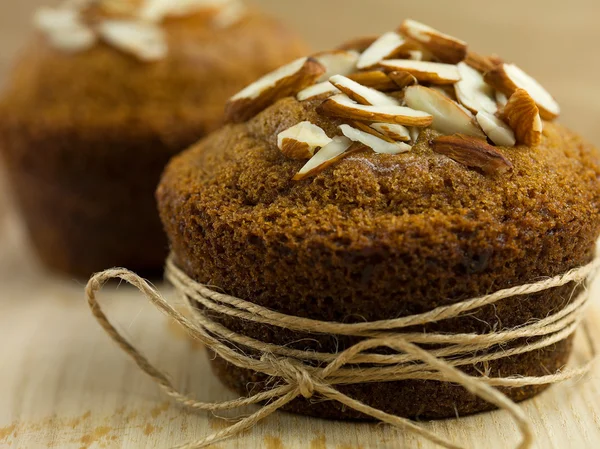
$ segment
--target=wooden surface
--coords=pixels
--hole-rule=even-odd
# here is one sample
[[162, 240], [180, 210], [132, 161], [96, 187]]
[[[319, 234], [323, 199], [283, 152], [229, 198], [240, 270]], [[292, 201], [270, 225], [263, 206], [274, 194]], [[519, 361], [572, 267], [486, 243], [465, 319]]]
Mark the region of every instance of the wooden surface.
[[[198, 438], [227, 424], [209, 415], [188, 413], [167, 400], [153, 383], [105, 336], [90, 315], [83, 300], [83, 282], [51, 276], [37, 265], [27, 249], [22, 230], [0, 187], [0, 449], [166, 448]], [[562, 121], [600, 144], [600, 90], [597, 83], [600, 61], [596, 46], [600, 39], [600, 3], [596, 0], [555, 1], [551, 0], [486, 2], [467, 0], [456, 2], [433, 0], [406, 1], [384, 0], [304, 0], [300, 1], [260, 0], [259, 4], [291, 23], [317, 48], [325, 48], [354, 35], [384, 32], [395, 27], [404, 16], [420, 19], [467, 40], [480, 52], [495, 52], [518, 63], [544, 83], [559, 100], [564, 110]], [[211, 373], [203, 350], [187, 340], [179, 330], [142, 301], [133, 290], [124, 287], [108, 289], [104, 295], [111, 315], [158, 366], [167, 367], [178, 385], [203, 400], [221, 400], [234, 398]], [[217, 444], [216, 448], [318, 449], [429, 448], [434, 446], [381, 425], [332, 422], [278, 413], [239, 439]], [[600, 365], [595, 371], [587, 377], [558, 386], [522, 406], [536, 424], [537, 448], [600, 448]], [[466, 418], [428, 423], [429, 428], [470, 447], [497, 449], [513, 447], [517, 439], [514, 425], [503, 412], [494, 412]], [[0, 3], [0, 83], [5, 79], [7, 66], [28, 33], [31, 13], [40, 0], [20, 0]], [[595, 307], [589, 315], [595, 340], [600, 340], [600, 308]], [[586, 345], [580, 337], [575, 360], [586, 358]]]

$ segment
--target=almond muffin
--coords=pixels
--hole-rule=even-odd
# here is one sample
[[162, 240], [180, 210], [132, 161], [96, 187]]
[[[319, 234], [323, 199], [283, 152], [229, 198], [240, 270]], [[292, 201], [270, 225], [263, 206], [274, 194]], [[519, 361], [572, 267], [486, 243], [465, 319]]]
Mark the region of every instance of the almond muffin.
[[123, 265], [145, 272], [160, 271], [168, 248], [156, 209], [154, 193], [162, 171], [169, 158], [207, 134], [222, 122], [223, 104], [236, 91], [261, 75], [305, 53], [305, 47], [296, 36], [280, 23], [254, 10], [244, 10], [236, 0], [182, 2], [185, 8], [178, 8], [178, 2], [118, 0], [72, 2], [57, 9], [41, 9], [36, 16], [37, 27], [42, 31], [27, 47], [12, 71], [11, 80], [0, 99], [0, 146], [11, 182], [34, 247], [47, 267], [66, 273], [85, 276], [110, 266]]
[[[346, 323], [383, 320], [417, 314], [494, 291], [539, 280], [591, 262], [600, 228], [600, 153], [578, 135], [551, 121], [559, 114], [559, 106], [537, 82], [514, 65], [470, 52], [464, 42], [413, 21], [405, 21], [398, 32], [389, 33], [361, 48], [321, 53], [289, 65], [249, 86], [230, 100], [227, 107], [229, 124], [173, 159], [165, 171], [157, 193], [160, 212], [177, 265], [196, 281], [218, 287], [226, 293], [288, 315]], [[452, 383], [424, 380], [405, 380], [335, 386], [342, 392], [369, 405], [404, 417], [443, 418], [489, 410], [493, 406]], [[581, 288], [570, 284], [539, 293], [508, 298], [463, 316], [405, 330], [444, 333], [484, 333], [513, 328], [562, 310]], [[570, 357], [572, 337], [542, 348], [480, 364], [461, 366], [462, 371], [474, 376], [540, 376], [560, 370]], [[336, 353], [358, 342], [356, 337], [301, 333], [211, 313], [211, 317], [235, 332], [263, 341], [297, 349]], [[263, 374], [236, 367], [217, 357], [210, 359], [215, 372], [225, 385], [246, 396], [274, 386]], [[298, 398], [285, 407], [289, 411], [329, 418], [358, 419], [365, 417], [336, 402]], [[546, 386], [528, 386], [501, 390], [517, 402], [541, 392]]]

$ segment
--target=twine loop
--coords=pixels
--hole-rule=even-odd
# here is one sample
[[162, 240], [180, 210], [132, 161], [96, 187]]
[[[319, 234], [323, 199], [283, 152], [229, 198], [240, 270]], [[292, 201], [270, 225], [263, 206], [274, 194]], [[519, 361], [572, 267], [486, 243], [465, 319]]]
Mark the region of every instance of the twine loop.
[[[171, 255], [167, 261], [165, 275], [189, 306], [189, 316], [184, 315], [170, 304], [151, 284], [126, 269], [111, 269], [94, 275], [87, 284], [86, 295], [92, 313], [111, 338], [173, 399], [191, 409], [213, 411], [234, 409], [253, 404], [265, 404], [254, 413], [230, 426], [200, 440], [176, 447], [176, 449], [198, 449], [234, 436], [252, 427], [267, 416], [299, 397], [336, 401], [358, 412], [424, 438], [447, 449], [461, 449], [457, 445], [431, 432], [421, 425], [405, 418], [387, 413], [346, 395], [334, 387], [341, 385], [416, 379], [456, 383], [474, 395], [508, 412], [517, 425], [521, 436], [517, 449], [529, 449], [533, 443], [534, 435], [532, 424], [521, 408], [496, 388], [551, 384], [582, 375], [589, 371], [595, 358], [594, 342], [589, 341], [593, 358], [582, 366], [543, 376], [490, 377], [486, 370], [479, 376], [467, 375], [460, 367], [481, 365], [485, 368], [492, 361], [545, 348], [570, 337], [584, 319], [590, 296], [585, 284], [592, 279], [600, 266], [598, 257], [588, 264], [554, 277], [498, 291], [411, 316], [372, 322], [350, 323], [324, 322], [307, 318], [290, 316], [214, 290], [193, 280], [177, 267]], [[135, 287], [156, 307], [183, 327], [189, 334], [230, 364], [264, 374], [270, 379], [266, 384], [269, 388], [250, 397], [215, 403], [197, 401], [178, 391], [164, 373], [153, 366], [110, 322], [103, 311], [96, 296], [106, 282], [112, 279], [122, 279]], [[570, 299], [564, 308], [538, 320], [531, 321], [512, 329], [502, 329], [484, 334], [454, 334], [403, 332], [404, 328], [462, 316], [473, 310], [510, 297], [535, 293], [570, 284], [585, 287], [578, 296]], [[301, 332], [361, 337], [360, 341], [340, 352], [332, 353], [296, 349], [261, 341], [233, 331], [214, 321], [206, 311], [253, 322]], [[373, 351], [379, 348], [391, 349], [384, 353]]]

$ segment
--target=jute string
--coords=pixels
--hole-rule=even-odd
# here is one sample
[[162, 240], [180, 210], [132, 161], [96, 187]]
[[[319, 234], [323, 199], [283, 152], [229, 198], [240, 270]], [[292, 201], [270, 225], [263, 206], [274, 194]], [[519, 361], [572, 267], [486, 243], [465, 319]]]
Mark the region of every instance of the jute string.
[[[532, 445], [534, 436], [531, 423], [520, 407], [495, 387], [517, 387], [557, 383], [587, 373], [595, 359], [597, 351], [589, 338], [593, 358], [582, 366], [543, 376], [489, 377], [485, 371], [476, 377], [462, 372], [458, 367], [480, 364], [548, 347], [572, 335], [584, 318], [589, 296], [586, 283], [591, 280], [600, 266], [600, 259], [555, 277], [498, 291], [415, 315], [381, 321], [354, 323], [326, 322], [286, 315], [216, 291], [191, 279], [168, 257], [165, 275], [189, 306], [189, 316], [185, 316], [168, 302], [151, 284], [126, 269], [110, 269], [92, 276], [86, 287], [87, 300], [94, 316], [109, 335], [170, 397], [187, 407], [198, 410], [214, 411], [235, 409], [253, 404], [265, 404], [258, 411], [228, 427], [204, 438], [172, 449], [192, 449], [201, 448], [241, 433], [298, 397], [332, 400], [380, 421], [422, 437], [446, 449], [461, 449], [458, 445], [438, 436], [411, 420], [390, 414], [345, 395], [336, 389], [336, 385], [416, 379], [454, 383], [508, 413], [517, 424], [521, 437], [517, 449], [529, 449]], [[97, 299], [97, 294], [110, 279], [121, 279], [136, 287], [156, 307], [181, 325], [189, 334], [226, 361], [238, 367], [262, 373], [270, 377], [272, 388], [249, 397], [217, 403], [209, 403], [197, 401], [178, 391], [166, 375], [155, 367], [109, 322]], [[481, 334], [450, 334], [401, 332], [403, 328], [459, 317], [479, 308], [510, 297], [535, 293], [572, 283], [585, 288], [566, 307], [544, 318], [526, 323], [516, 328]], [[264, 342], [232, 331], [214, 321], [199, 306], [210, 311], [248, 321], [306, 333], [312, 333], [364, 337], [361, 341], [341, 352], [333, 353], [300, 350]], [[372, 353], [377, 348], [393, 349], [393, 354]], [[434, 349], [425, 349], [420, 345], [435, 345]]]

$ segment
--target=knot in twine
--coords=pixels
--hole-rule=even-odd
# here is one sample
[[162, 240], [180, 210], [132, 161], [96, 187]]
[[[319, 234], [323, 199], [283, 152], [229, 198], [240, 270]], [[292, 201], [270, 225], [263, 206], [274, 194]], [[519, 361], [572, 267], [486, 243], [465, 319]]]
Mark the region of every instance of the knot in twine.
[[[326, 322], [283, 314], [213, 290], [193, 280], [178, 268], [170, 255], [167, 261], [165, 275], [189, 306], [189, 318], [178, 311], [149, 283], [130, 271], [116, 268], [96, 274], [88, 282], [86, 292], [88, 303], [94, 316], [112, 339], [173, 399], [191, 409], [211, 411], [236, 409], [247, 405], [266, 403], [258, 411], [228, 427], [197, 441], [179, 446], [173, 449], [194, 449], [201, 448], [241, 433], [298, 397], [309, 399], [313, 397], [336, 401], [358, 412], [424, 438], [447, 449], [462, 449], [458, 445], [438, 436], [411, 420], [387, 413], [341, 393], [335, 386], [414, 379], [455, 383], [482, 399], [509, 413], [517, 425], [522, 438], [517, 449], [528, 449], [533, 445], [534, 434], [531, 422], [518, 406], [496, 387], [518, 387], [556, 383], [588, 372], [595, 358], [595, 348], [589, 340], [594, 358], [583, 366], [543, 376], [529, 376], [488, 377], [485, 373], [478, 377], [465, 374], [460, 368], [526, 353], [550, 346], [571, 336], [584, 319], [589, 296], [587, 287], [561, 310], [544, 318], [526, 323], [516, 328], [501, 330], [485, 334], [454, 334], [401, 332], [405, 328], [463, 316], [468, 312], [510, 297], [532, 294], [573, 283], [577, 287], [591, 280], [600, 266], [600, 259], [555, 277], [498, 291], [419, 314], [386, 320], [356, 323]], [[178, 391], [164, 373], [156, 368], [109, 322], [95, 296], [110, 279], [121, 279], [136, 287], [156, 307], [183, 327], [189, 334], [230, 364], [264, 374], [275, 381], [271, 388], [251, 396], [217, 403], [208, 403], [197, 401]], [[363, 337], [360, 341], [341, 352], [329, 353], [294, 349], [265, 342], [235, 332], [212, 320], [204, 310], [247, 321], [300, 332]], [[378, 348], [392, 349], [390, 353], [373, 352]]]

